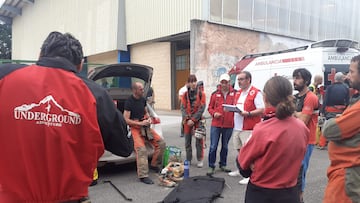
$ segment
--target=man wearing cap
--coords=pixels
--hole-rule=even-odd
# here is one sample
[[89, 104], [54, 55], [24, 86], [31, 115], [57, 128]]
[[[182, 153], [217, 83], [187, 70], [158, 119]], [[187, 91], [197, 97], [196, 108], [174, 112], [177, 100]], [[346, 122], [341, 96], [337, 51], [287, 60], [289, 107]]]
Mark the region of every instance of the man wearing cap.
[[226, 168], [227, 163], [228, 145], [230, 139], [232, 134], [234, 124], [233, 115], [234, 117], [234, 112], [224, 111], [222, 104], [233, 104], [234, 99], [236, 91], [231, 87], [230, 82], [230, 78], [228, 74], [222, 74], [219, 81], [220, 85], [218, 89], [211, 95], [210, 101], [208, 107], [208, 111], [212, 117], [212, 120], [210, 132], [210, 146], [208, 158], [209, 169], [207, 174], [210, 175], [214, 174], [215, 170], [215, 166], [217, 149], [220, 137], [221, 137], [221, 146], [219, 167], [221, 171], [226, 172], [232, 171]]
[[[251, 85], [252, 77], [250, 72], [246, 71], [241, 71], [243, 72], [239, 73], [237, 78], [240, 89], [236, 92], [234, 104], [242, 111], [238, 113], [234, 113], [234, 129], [232, 134], [234, 146], [236, 150], [240, 151], [241, 148], [249, 138], [254, 126], [260, 121], [264, 111], [265, 106], [263, 101], [263, 97], [260, 90], [255, 87]], [[230, 176], [241, 176], [238, 170], [229, 173]], [[250, 178], [245, 178], [241, 180], [240, 179], [239, 184], [247, 184]]]

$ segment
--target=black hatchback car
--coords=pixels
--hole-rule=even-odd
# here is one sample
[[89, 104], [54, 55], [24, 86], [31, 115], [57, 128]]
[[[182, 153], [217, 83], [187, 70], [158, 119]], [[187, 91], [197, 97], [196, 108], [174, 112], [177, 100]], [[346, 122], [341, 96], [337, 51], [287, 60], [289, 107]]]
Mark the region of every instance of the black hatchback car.
[[[141, 82], [144, 86], [144, 96], [145, 98], [150, 87], [153, 73], [153, 68], [149, 66], [137, 64], [129, 63], [119, 63], [117, 64], [113, 64], [97, 67], [91, 70], [88, 75], [88, 78], [93, 80], [104, 88], [106, 88], [109, 94], [112, 98], [117, 108], [122, 112], [124, 111], [124, 104], [126, 100], [132, 95], [131, 85], [135, 82]], [[125, 163], [132, 162], [136, 160], [134, 153], [128, 157], [120, 157], [115, 155], [108, 151], [106, 151], [99, 160], [100, 165], [111, 162], [112, 163], [120, 164]], [[154, 110], [148, 103], [147, 108], [149, 113], [152, 119], [152, 123], [151, 127], [161, 136], [162, 136], [161, 122], [159, 117]], [[150, 144], [146, 144], [147, 148], [150, 156], [151, 156], [154, 150]]]

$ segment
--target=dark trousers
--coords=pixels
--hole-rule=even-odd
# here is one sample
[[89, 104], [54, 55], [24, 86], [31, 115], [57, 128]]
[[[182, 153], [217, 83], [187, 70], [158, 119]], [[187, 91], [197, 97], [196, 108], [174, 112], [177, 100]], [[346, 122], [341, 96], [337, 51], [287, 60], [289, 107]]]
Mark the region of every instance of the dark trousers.
[[247, 188], [245, 198], [245, 203], [299, 203], [299, 198], [298, 191], [296, 186], [290, 188], [278, 189], [271, 189], [259, 187], [249, 182], [247, 186]]
[[[193, 134], [195, 129], [199, 124], [199, 122], [196, 122], [194, 126], [190, 126], [186, 124], [184, 124], [184, 132], [185, 140], [186, 158], [189, 161], [193, 160], [192, 159], [192, 144]], [[196, 148], [196, 155], [197, 161], [202, 161], [204, 157], [204, 139], [199, 139], [195, 138], [196, 144], [195, 142]]]

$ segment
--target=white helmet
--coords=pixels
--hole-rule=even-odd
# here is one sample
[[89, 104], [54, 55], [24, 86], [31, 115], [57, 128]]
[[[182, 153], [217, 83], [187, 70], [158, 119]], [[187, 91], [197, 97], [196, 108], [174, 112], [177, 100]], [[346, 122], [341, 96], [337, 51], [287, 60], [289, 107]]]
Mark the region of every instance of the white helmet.
[[195, 133], [194, 134], [195, 138], [199, 139], [203, 139], [203, 137], [207, 135], [206, 134], [205, 128], [197, 128], [196, 130], [195, 128]]

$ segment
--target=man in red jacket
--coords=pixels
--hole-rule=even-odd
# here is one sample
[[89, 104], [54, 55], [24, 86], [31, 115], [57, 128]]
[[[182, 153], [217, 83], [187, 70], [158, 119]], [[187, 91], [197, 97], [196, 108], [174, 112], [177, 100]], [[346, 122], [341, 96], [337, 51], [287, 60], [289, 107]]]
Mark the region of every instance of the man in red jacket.
[[83, 61], [83, 53], [81, 43], [71, 35], [53, 32], [48, 35], [41, 48], [40, 58], [35, 65], [23, 65], [7, 64], [0, 67], [0, 125], [0, 141], [2, 145], [0, 152], [2, 156], [0, 160], [0, 202], [80, 202], [88, 196], [88, 186], [92, 181], [94, 172], [99, 158], [104, 152], [104, 144], [106, 149], [119, 156], [129, 156], [133, 150], [132, 143], [127, 136], [126, 123], [122, 115], [115, 107], [112, 100], [103, 88], [94, 82], [79, 75]]
[[212, 117], [212, 120], [210, 132], [210, 146], [208, 159], [209, 169], [207, 174], [210, 175], [214, 174], [215, 170], [215, 166], [217, 149], [220, 137], [221, 137], [221, 146], [219, 168], [220, 166], [221, 171], [229, 172], [232, 171], [226, 168], [227, 164], [228, 144], [232, 134], [234, 123], [234, 118], [233, 120], [234, 112], [224, 111], [223, 104], [228, 104], [232, 105], [234, 100], [235, 94], [236, 91], [231, 87], [230, 82], [230, 78], [228, 74], [222, 74], [220, 77], [220, 87], [211, 95], [210, 102], [208, 106], [208, 111]]

